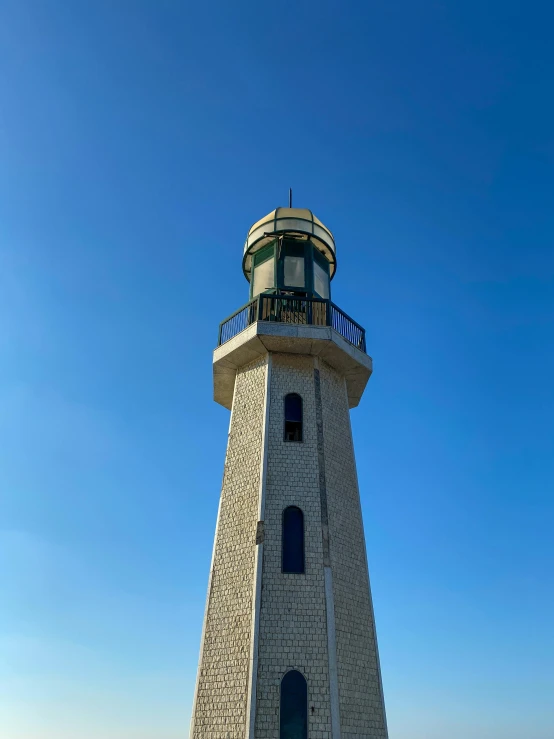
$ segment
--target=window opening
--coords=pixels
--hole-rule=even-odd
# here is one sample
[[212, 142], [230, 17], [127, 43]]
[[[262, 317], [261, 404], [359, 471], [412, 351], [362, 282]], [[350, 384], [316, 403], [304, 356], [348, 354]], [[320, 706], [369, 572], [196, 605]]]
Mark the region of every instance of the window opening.
[[305, 678], [299, 671], [291, 670], [285, 674], [281, 682], [280, 699], [280, 739], [308, 739], [308, 718], [307, 683]]
[[284, 437], [285, 441], [297, 441], [299, 442], [303, 440], [303, 423], [302, 398], [297, 393], [292, 393], [285, 396], [284, 407], [285, 426]]
[[305, 570], [304, 545], [304, 518], [301, 509], [295, 506], [290, 506], [283, 511], [282, 530], [282, 569], [283, 573], [303, 574]]

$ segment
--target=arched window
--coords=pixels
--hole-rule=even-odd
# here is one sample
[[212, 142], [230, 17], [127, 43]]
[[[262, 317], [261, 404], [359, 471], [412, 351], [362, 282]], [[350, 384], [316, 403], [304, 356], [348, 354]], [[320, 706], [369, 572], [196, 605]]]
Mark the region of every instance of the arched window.
[[280, 701], [280, 739], [308, 739], [308, 707], [307, 684], [306, 679], [299, 671], [291, 670], [285, 674], [281, 682]]
[[285, 428], [284, 437], [285, 441], [297, 441], [301, 442], [303, 437], [303, 423], [302, 400], [301, 396], [295, 393], [292, 393], [285, 396], [284, 405]]
[[289, 506], [283, 511], [282, 528], [282, 571], [285, 573], [303, 574], [305, 570], [304, 555], [304, 525], [303, 514], [300, 508], [293, 506]]

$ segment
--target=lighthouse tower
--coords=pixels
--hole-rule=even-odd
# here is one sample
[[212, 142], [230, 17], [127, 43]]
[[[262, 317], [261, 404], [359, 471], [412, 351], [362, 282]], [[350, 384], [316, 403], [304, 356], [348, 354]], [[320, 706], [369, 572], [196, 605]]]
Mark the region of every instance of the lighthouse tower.
[[209, 582], [191, 727], [191, 739], [387, 739], [388, 735], [349, 411], [358, 405], [372, 370], [372, 361], [366, 352], [365, 330], [331, 301], [331, 283], [337, 266], [335, 241], [330, 231], [308, 209], [278, 208], [252, 226], [245, 241], [242, 266], [250, 291], [250, 301], [222, 323], [213, 360], [214, 400], [232, 411]]

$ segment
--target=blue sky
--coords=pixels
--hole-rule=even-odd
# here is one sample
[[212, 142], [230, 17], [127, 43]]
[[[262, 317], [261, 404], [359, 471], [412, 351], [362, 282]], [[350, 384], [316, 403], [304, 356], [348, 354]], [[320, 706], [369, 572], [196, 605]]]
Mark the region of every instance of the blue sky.
[[211, 358], [219, 322], [247, 300], [240, 248], [249, 224], [285, 201], [292, 185], [296, 205], [311, 208], [336, 234], [339, 265], [332, 293], [336, 303], [365, 327], [375, 370], [363, 401], [352, 414], [391, 739], [551, 739], [554, 734], [553, 546], [554, 378], [554, 132], [552, 15], [546, 2], [225, 2], [5, 0], [0, 8], [0, 735], [5, 739], [186, 739], [229, 414], [211, 401]]

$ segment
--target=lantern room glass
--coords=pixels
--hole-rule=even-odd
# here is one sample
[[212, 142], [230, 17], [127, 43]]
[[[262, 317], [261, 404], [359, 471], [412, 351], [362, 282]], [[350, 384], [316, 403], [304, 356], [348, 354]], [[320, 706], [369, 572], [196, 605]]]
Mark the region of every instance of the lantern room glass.
[[255, 297], [259, 294], [271, 288], [275, 287], [275, 278], [274, 274], [275, 270], [275, 259], [273, 255], [259, 264], [256, 265], [254, 269], [252, 296]]
[[253, 256], [250, 298], [253, 299], [263, 293], [283, 294], [303, 298], [330, 300], [331, 296], [330, 283], [330, 263], [312, 241], [284, 236], [276, 238]]
[[286, 255], [284, 259], [284, 284], [288, 287], [296, 287], [305, 288], [305, 261], [303, 256], [290, 256]]
[[322, 298], [329, 299], [329, 275], [315, 260], [313, 264], [314, 278], [314, 291]]

